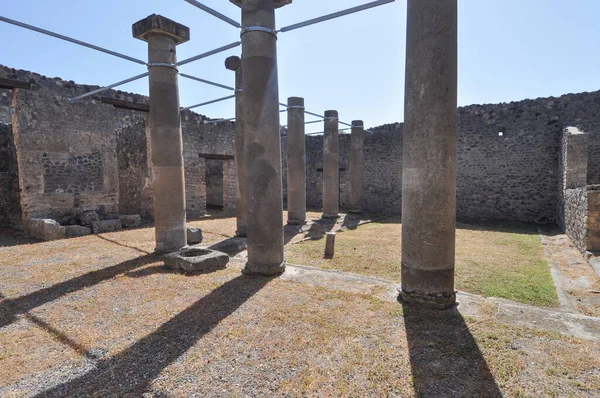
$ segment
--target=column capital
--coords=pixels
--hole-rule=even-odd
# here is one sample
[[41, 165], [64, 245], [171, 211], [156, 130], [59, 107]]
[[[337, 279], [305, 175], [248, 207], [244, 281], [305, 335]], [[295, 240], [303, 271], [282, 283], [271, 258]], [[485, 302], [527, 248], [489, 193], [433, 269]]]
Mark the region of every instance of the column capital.
[[352, 127], [355, 127], [364, 128], [364, 122], [361, 120], [353, 120], [351, 123]]
[[[292, 3], [292, 0], [273, 0], [276, 9]], [[242, 0], [230, 0], [230, 2], [240, 7], [241, 7]]]
[[338, 111], [336, 110], [328, 110], [324, 112], [324, 115], [325, 119], [337, 119], [338, 117]]
[[304, 98], [300, 97], [289, 97], [288, 100], [288, 107], [304, 107]]
[[236, 71], [241, 68], [241, 61], [240, 57], [236, 56], [231, 56], [225, 59], [225, 68], [229, 70]]
[[139, 21], [132, 25], [132, 30], [133, 36], [138, 39], [145, 41], [148, 41], [148, 35], [152, 33], [170, 36], [175, 40], [176, 44], [180, 44], [189, 41], [190, 37], [190, 29], [183, 25], [173, 21], [167, 18], [156, 14], [152, 14], [146, 18]]

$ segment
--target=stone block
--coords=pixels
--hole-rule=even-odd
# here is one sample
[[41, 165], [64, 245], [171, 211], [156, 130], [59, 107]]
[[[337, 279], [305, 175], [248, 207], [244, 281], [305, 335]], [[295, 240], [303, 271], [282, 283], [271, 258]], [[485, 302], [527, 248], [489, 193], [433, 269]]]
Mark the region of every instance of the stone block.
[[88, 211], [81, 213], [79, 216], [79, 221], [82, 226], [92, 226], [94, 222], [99, 221], [99, 216], [97, 212], [95, 211]]
[[335, 249], [335, 241], [336, 233], [334, 232], [327, 232], [326, 235], [326, 244], [324, 254], [325, 258], [329, 258], [330, 259], [334, 257]]
[[121, 215], [120, 214], [119, 219], [121, 222], [123, 228], [132, 228], [139, 227], [141, 222], [141, 217], [138, 215]]
[[202, 242], [203, 240], [203, 236], [202, 229], [198, 228], [187, 227], [187, 243], [190, 245], [198, 244]]
[[233, 237], [217, 243], [210, 246], [210, 249], [215, 250], [226, 253], [231, 256], [234, 256], [243, 251], [247, 248], [247, 239], [240, 237]]
[[118, 220], [109, 220], [95, 221], [92, 226], [93, 233], [95, 234], [120, 231], [122, 228], [121, 220], [117, 219]]
[[64, 239], [66, 235], [65, 227], [61, 226], [59, 223], [54, 220], [50, 219], [31, 219], [29, 223], [29, 232], [32, 237], [42, 240], [48, 241], [53, 240]]
[[168, 254], [164, 256], [164, 262], [167, 267], [171, 269], [188, 273], [205, 273], [214, 271], [225, 268], [229, 261], [229, 257], [227, 254], [213, 250], [202, 248], [189, 248]]
[[68, 238], [79, 237], [83, 236], [90, 235], [92, 232], [91, 228], [77, 225], [68, 225], [70, 226], [65, 226], [66, 237]]
[[[275, 8], [279, 8], [292, 3], [293, 0], [274, 0], [274, 2]], [[241, 0], [230, 0], [230, 2], [240, 7], [241, 7]]]
[[148, 41], [148, 34], [162, 34], [170, 36], [175, 40], [177, 44], [189, 41], [190, 37], [190, 32], [189, 28], [160, 15], [152, 14], [146, 18], [135, 23], [132, 27], [133, 36], [141, 40]]

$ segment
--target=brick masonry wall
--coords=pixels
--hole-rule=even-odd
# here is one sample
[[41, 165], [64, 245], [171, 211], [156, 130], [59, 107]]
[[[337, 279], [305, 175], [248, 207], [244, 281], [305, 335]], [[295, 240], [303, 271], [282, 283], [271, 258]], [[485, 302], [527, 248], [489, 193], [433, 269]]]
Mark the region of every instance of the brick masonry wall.
[[18, 170], [17, 157], [12, 130], [12, 126], [0, 122], [0, 227], [10, 227], [16, 229], [22, 229], [20, 199], [20, 191], [18, 177]]

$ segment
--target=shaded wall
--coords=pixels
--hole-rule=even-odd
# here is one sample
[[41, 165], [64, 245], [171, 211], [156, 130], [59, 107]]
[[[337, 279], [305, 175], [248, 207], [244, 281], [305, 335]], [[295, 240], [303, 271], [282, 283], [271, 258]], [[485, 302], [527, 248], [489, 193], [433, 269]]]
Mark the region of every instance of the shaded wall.
[[11, 125], [0, 122], [0, 227], [10, 227], [16, 229], [22, 229], [20, 199], [20, 191], [18, 177], [18, 169], [16, 149], [14, 145], [14, 139]]

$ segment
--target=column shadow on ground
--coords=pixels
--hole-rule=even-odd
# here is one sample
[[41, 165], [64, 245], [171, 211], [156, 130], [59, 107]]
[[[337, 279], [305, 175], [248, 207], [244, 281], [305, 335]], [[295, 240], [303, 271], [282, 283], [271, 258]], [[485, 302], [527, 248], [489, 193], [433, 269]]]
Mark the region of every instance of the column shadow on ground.
[[416, 394], [420, 397], [473, 397], [502, 398], [501, 393], [483, 355], [463, 318], [456, 307], [444, 310], [435, 310], [425, 309], [402, 302], [410, 360]]
[[270, 282], [271, 278], [242, 275], [224, 284], [183, 311], [161, 326], [157, 330], [141, 339], [133, 345], [113, 357], [99, 361], [95, 369], [85, 374], [38, 394], [37, 397], [78, 397], [101, 396], [141, 396], [150, 389], [150, 383], [167, 367], [192, 347], [206, 334]]
[[106, 268], [99, 269], [51, 286], [13, 299], [4, 299], [0, 301], [0, 328], [8, 325], [16, 321], [17, 315], [25, 313], [44, 304], [58, 299], [66, 295], [100, 283], [113, 278], [118, 275], [129, 272], [155, 262], [160, 261], [160, 257], [153, 255], [143, 255]]

